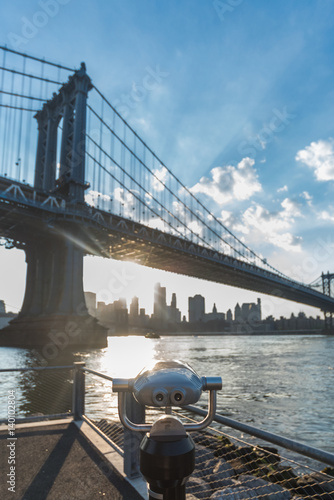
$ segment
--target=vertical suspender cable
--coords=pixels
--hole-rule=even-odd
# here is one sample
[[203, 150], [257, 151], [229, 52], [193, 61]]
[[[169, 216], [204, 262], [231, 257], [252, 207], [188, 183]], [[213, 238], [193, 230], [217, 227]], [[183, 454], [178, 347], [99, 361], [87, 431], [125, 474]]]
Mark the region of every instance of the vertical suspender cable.
[[[21, 109], [20, 113], [19, 124], [18, 137], [17, 158], [17, 164], [18, 168], [17, 177], [19, 180], [23, 180], [21, 178], [21, 168], [22, 164], [21, 153], [21, 139], [22, 135], [23, 117], [23, 110]], [[21, 95], [24, 95], [24, 88], [25, 78], [26, 77], [22, 76], [21, 89]], [[27, 59], [23, 58], [23, 66], [22, 73], [25, 74], [25, 66], [26, 60]]]
[[[113, 207], [115, 207], [114, 199], [115, 195], [114, 191], [115, 187], [114, 178], [113, 176], [109, 176], [109, 189], [111, 200], [111, 210], [114, 214]], [[111, 134], [110, 149], [110, 154], [111, 158], [114, 158], [115, 150], [115, 138], [114, 134]], [[116, 116], [114, 110], [113, 112], [113, 123], [112, 128], [114, 132], [115, 130], [115, 118]], [[113, 170], [115, 169], [115, 164], [112, 164], [110, 168]]]
[[[0, 107], [0, 138], [4, 136], [6, 128], [6, 121], [3, 122], [3, 126], [2, 127], [3, 109], [1, 105]], [[5, 88], [4, 87], [4, 84], [5, 72], [6, 71], [2, 70], [1, 81], [1, 89]], [[4, 160], [2, 158], [2, 163], [0, 166], [0, 173], [4, 174], [5, 170]], [[2, 67], [5, 68], [6, 66], [6, 52], [5, 51], [3, 52], [3, 56]], [[0, 140], [2, 143], [2, 150], [4, 153], [5, 142]], [[2, 105], [2, 94], [0, 94], [0, 102]], [[6, 115], [5, 111], [3, 115]], [[4, 132], [2, 134], [2, 128]]]
[[[99, 153], [99, 164], [102, 165], [102, 146], [103, 126], [103, 120], [104, 102], [102, 98], [101, 100], [101, 118], [100, 122], [99, 139], [99, 146], [100, 144]], [[101, 167], [98, 167], [98, 190], [99, 196], [101, 192], [102, 194], [102, 184], [101, 179], [102, 171]]]
[[[125, 164], [125, 148], [123, 144], [121, 144], [121, 161], [120, 163], [123, 168], [122, 173], [122, 186], [123, 186], [121, 190], [122, 193], [121, 198], [122, 199], [121, 204], [121, 215], [124, 216], [124, 212], [125, 206], [124, 208], [125, 202], [125, 187], [124, 189], [125, 183], [125, 170], [124, 172]], [[123, 123], [123, 140], [124, 144], [126, 140], [126, 125], [127, 124]]]
[[[87, 154], [87, 149], [91, 147], [90, 142], [86, 140], [85, 147], [85, 180], [89, 182], [90, 186], [90, 192], [93, 188], [92, 183], [91, 177], [92, 179], [91, 166], [91, 159], [89, 154]], [[89, 108], [88, 106], [87, 113], [87, 117], [86, 134], [90, 135], [90, 131], [91, 113]], [[60, 67], [59, 70], [60, 72]]]
[[[28, 175], [29, 177], [29, 163], [31, 146], [31, 137], [32, 129], [33, 127], [31, 123], [32, 117], [32, 113], [28, 112], [26, 114], [25, 141], [25, 146], [23, 172], [24, 179], [28, 181], [29, 183]], [[29, 79], [29, 95], [31, 95], [32, 89], [32, 79]], [[30, 109], [34, 109], [32, 107], [32, 102], [30, 99]]]
[[[11, 157], [10, 150], [12, 142], [11, 132], [12, 124], [12, 116], [14, 110], [8, 108], [8, 116], [6, 116], [6, 121], [5, 142], [4, 147], [5, 155], [5, 159], [6, 171], [11, 178], [12, 175], [12, 167], [10, 161]], [[11, 83], [11, 94], [13, 94], [14, 83], [14, 78], [15, 76], [13, 72]], [[13, 99], [13, 95], [10, 95], [10, 106], [14, 106]]]

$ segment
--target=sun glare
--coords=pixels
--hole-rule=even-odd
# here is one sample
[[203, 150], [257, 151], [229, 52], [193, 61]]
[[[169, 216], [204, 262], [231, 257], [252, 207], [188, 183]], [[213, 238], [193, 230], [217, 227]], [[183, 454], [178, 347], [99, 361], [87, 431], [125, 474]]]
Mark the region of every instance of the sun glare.
[[113, 377], [122, 378], [134, 378], [146, 365], [151, 365], [155, 354], [154, 344], [151, 340], [144, 337], [128, 336], [130, 337], [114, 337], [112, 340], [112, 348], [109, 346], [105, 354], [102, 359], [101, 371]]

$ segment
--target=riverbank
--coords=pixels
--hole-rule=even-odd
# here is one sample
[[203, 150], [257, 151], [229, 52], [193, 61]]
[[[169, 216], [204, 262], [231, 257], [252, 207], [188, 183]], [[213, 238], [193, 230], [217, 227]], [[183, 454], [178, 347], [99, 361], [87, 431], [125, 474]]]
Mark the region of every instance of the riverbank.
[[[219, 336], [223, 337], [232, 336], [261, 336], [294, 335], [334, 335], [334, 332], [327, 332], [323, 330], [312, 330], [308, 329], [306, 330], [292, 330], [270, 331], [256, 331], [258, 330], [239, 332], [240, 331], [209, 332], [211, 331], [206, 332], [190, 331], [191, 332], [184, 331], [168, 332], [157, 330], [157, 332], [160, 336], [177, 337], [187, 336], [194, 337], [200, 337]], [[127, 332], [109, 334], [110, 337], [137, 336], [145, 336], [145, 332], [132, 331]]]

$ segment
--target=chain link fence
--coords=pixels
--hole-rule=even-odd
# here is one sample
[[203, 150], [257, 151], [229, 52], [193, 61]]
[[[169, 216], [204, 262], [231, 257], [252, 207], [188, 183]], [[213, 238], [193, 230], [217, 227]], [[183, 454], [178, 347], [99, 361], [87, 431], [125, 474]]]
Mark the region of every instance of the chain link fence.
[[[217, 422], [204, 431], [191, 433], [196, 446], [196, 467], [187, 484], [187, 500], [203, 499], [230, 500], [256, 499], [267, 500], [334, 500], [334, 455], [332, 466], [307, 458], [302, 454], [284, 449], [254, 435], [245, 433]], [[51, 420], [66, 416], [83, 419], [100, 434], [124, 459], [124, 471], [130, 477], [139, 474], [139, 445], [142, 437], [141, 433], [133, 433], [124, 429], [119, 420], [117, 410], [117, 395], [112, 392], [112, 378], [85, 368], [82, 364], [75, 366], [40, 368], [0, 371], [1, 392], [0, 397], [1, 409], [0, 418], [2, 422], [7, 421], [7, 391], [15, 391], [16, 421]], [[128, 415], [134, 420], [142, 423], [145, 419], [144, 409], [129, 399]], [[175, 412], [184, 421], [195, 421], [199, 418], [188, 409]], [[146, 421], [152, 422], [161, 412], [148, 408], [146, 414]]]
[[241, 500], [250, 498], [268, 500], [310, 499], [334, 500], [334, 469], [318, 462], [314, 468], [303, 463], [303, 456], [289, 451], [289, 459], [282, 448], [275, 447], [261, 440], [261, 444], [254, 444], [253, 439], [244, 437], [240, 432], [237, 438], [235, 430], [231, 436], [231, 429], [219, 430], [211, 426], [208, 430], [191, 434], [196, 446], [196, 464], [194, 472], [188, 481], [187, 486], [188, 500], [194, 499]]
[[9, 392], [15, 395], [15, 418], [17, 422], [21, 421], [46, 420], [71, 416], [73, 407], [73, 389], [74, 371], [72, 366], [66, 367], [39, 367], [23, 369], [0, 370], [0, 423], [7, 423], [7, 399]]

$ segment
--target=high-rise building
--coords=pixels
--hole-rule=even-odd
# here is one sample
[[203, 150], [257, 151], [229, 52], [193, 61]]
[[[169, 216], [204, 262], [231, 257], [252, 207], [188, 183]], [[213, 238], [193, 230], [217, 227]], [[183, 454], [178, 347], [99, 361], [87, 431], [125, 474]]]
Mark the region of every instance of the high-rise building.
[[2, 300], [0, 300], [0, 314], [6, 314], [5, 302]]
[[106, 304], [103, 302], [97, 302], [97, 319], [104, 324], [108, 325], [113, 325], [117, 328], [121, 327], [122, 329], [127, 328], [128, 324], [128, 312], [127, 308], [126, 299], [122, 298], [115, 301], [111, 304]]
[[234, 317], [235, 321], [242, 321], [242, 315], [241, 308], [238, 302], [235, 307], [234, 313]]
[[170, 306], [167, 306], [167, 312], [168, 322], [173, 323], [180, 323], [181, 321], [181, 313], [177, 307], [176, 294], [174, 293], [173, 292]]
[[165, 287], [161, 287], [160, 283], [155, 284], [154, 297], [154, 305], [153, 314], [154, 320], [158, 321], [164, 324], [167, 319], [167, 314], [166, 293], [166, 289]]
[[138, 323], [139, 311], [139, 301], [138, 297], [134, 296], [130, 304], [129, 317], [130, 324], [135, 325]]
[[261, 301], [258, 297], [257, 303], [243, 303], [241, 307], [237, 304], [235, 308], [235, 321], [246, 323], [253, 323], [261, 321]]
[[145, 309], [146, 308], [140, 308], [139, 313], [138, 322], [141, 327], [148, 327], [150, 320], [149, 315], [146, 314]]
[[93, 316], [96, 317], [96, 293], [90, 292], [84, 292], [85, 299], [87, 310], [88, 308], [88, 313]]
[[213, 308], [211, 313], [208, 313], [204, 315], [203, 319], [205, 322], [212, 321], [224, 321], [225, 319], [225, 313], [219, 313], [217, 310], [216, 304], [214, 302]]
[[205, 314], [205, 298], [201, 295], [198, 294], [193, 297], [189, 297], [188, 300], [188, 314], [189, 322], [194, 322], [202, 320]]
[[124, 328], [128, 326], [128, 312], [127, 308], [126, 299], [125, 298], [121, 298], [118, 300], [114, 301], [113, 305], [114, 311], [113, 310], [114, 318], [115, 326]]

